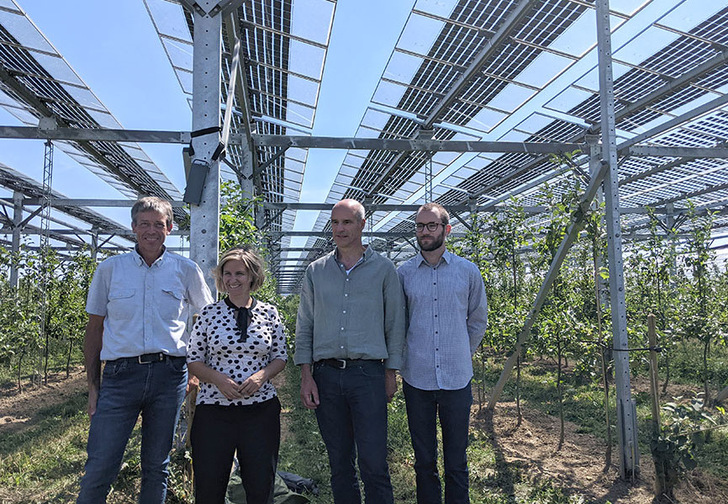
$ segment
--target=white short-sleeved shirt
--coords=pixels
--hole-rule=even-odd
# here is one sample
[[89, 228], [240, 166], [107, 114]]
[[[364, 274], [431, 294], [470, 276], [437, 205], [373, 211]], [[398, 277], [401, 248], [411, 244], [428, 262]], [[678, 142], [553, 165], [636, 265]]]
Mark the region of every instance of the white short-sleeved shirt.
[[136, 250], [108, 258], [98, 265], [88, 292], [86, 311], [90, 314], [104, 317], [103, 341], [100, 360], [112, 360], [124, 357], [135, 357], [143, 354], [161, 352], [174, 356], [185, 356], [191, 316], [213, 300], [209, 289], [197, 264], [191, 260], [167, 250], [149, 267]]
[[[187, 356], [187, 362], [201, 362], [213, 369], [225, 374], [240, 384], [275, 359], [287, 360], [286, 338], [283, 324], [274, 305], [258, 301], [249, 310], [250, 323], [247, 329], [247, 339], [244, 343], [240, 342], [241, 333], [237, 329], [235, 311], [222, 300], [204, 307], [192, 331]], [[269, 382], [265, 382], [253, 396], [235, 400], [228, 400], [213, 383], [201, 383], [196, 404], [232, 405], [248, 405], [262, 402], [276, 397], [276, 388]]]

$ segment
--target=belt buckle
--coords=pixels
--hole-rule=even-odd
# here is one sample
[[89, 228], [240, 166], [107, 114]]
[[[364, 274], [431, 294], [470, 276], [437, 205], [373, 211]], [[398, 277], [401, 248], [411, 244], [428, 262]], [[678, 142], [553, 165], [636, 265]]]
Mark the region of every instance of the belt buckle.
[[162, 355], [164, 354], [160, 353], [157, 353], [155, 354], [151, 354], [154, 358], [152, 358], [148, 360], [144, 360], [143, 357], [145, 356], [149, 356], [151, 355], [149, 354], [145, 354], [137, 356], [137, 360], [139, 364], [150, 364], [152, 363], [161, 361], [163, 359]]
[[338, 368], [339, 369], [346, 369], [347, 365], [347, 361], [344, 359], [335, 359], [339, 365]]

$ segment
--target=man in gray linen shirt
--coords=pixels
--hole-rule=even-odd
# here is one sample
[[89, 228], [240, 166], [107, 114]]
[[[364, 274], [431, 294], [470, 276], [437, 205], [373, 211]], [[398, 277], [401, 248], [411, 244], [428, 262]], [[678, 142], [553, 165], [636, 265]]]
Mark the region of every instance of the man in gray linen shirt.
[[362, 244], [362, 234], [365, 224], [365, 209], [358, 201], [347, 199], [339, 202], [332, 208], [331, 221], [336, 250], [310, 264], [304, 276], [296, 327], [296, 344], [294, 363], [301, 366], [301, 397], [304, 407], [315, 410], [320, 431], [329, 455], [332, 490], [336, 504], [361, 503], [361, 498], [355, 465], [357, 455], [367, 503], [385, 504], [394, 502], [387, 462], [387, 401], [393, 397], [397, 387], [395, 371], [400, 368], [404, 342], [405, 319], [404, 298], [394, 264]]
[[476, 265], [447, 251], [445, 241], [451, 230], [448, 212], [438, 203], [427, 203], [419, 208], [415, 220], [416, 236], [421, 252], [397, 268], [407, 302], [407, 327], [404, 363], [401, 372], [409, 426], [414, 450], [418, 504], [438, 504], [442, 502], [442, 491], [437, 465], [437, 447], [436, 424], [439, 415], [443, 441], [446, 504], [469, 503], [469, 486], [466, 450], [468, 439], [470, 409], [472, 404], [471, 380], [473, 373], [472, 358], [482, 339], [487, 326], [487, 305], [483, 279]]

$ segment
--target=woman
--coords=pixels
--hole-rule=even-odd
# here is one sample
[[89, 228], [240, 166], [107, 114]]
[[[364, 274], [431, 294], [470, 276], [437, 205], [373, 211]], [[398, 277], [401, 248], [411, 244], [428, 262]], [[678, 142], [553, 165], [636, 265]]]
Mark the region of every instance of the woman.
[[223, 503], [235, 452], [239, 460], [241, 478], [249, 504], [271, 503], [280, 441], [280, 405], [275, 388], [269, 381], [283, 369], [287, 360], [286, 341], [283, 326], [275, 306], [253, 299], [250, 295], [262, 285], [265, 277], [262, 259], [250, 248], [234, 248], [225, 253], [213, 271], [218, 292], [227, 292], [227, 298], [204, 307], [193, 329], [188, 347], [187, 359], [190, 372], [197, 376], [201, 382], [191, 434], [196, 503]]

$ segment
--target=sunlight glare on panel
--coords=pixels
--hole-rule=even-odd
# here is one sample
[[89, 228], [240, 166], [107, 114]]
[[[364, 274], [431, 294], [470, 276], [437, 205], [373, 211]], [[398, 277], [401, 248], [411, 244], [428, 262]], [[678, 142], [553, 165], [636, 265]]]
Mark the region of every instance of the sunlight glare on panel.
[[551, 118], [538, 113], [534, 113], [530, 115], [516, 126], [517, 129], [524, 131], [530, 134], [534, 134], [550, 124], [554, 120]]
[[723, 8], [728, 4], [727, 0], [713, 0], [709, 1], [703, 0], [687, 0], [676, 6], [665, 15], [658, 20], [659, 23], [674, 29], [682, 31], [689, 31], [704, 21]]
[[536, 57], [516, 78], [517, 81], [535, 87], [542, 88], [549, 82], [573, 63], [573, 60], [568, 59], [553, 53], [543, 52]]
[[637, 65], [656, 53], [677, 39], [679, 35], [660, 28], [650, 27], [638, 35], [628, 43], [623, 46], [618, 48], [614, 47], [614, 58], [629, 63]]
[[85, 86], [79, 77], [60, 56], [34, 52], [33, 56], [54, 79], [71, 84], [81, 86]]
[[410, 54], [403, 53], [395, 50], [392, 55], [386, 68], [383, 74], [383, 78], [400, 82], [404, 84], [409, 84], [423, 63], [423, 59]]
[[181, 4], [171, 2], [167, 0], [144, 0], [158, 29], [159, 33], [178, 39], [192, 43], [192, 39], [187, 24]]
[[76, 100], [84, 109], [89, 110], [86, 108], [90, 107], [95, 109], [104, 110], [105, 108], [95, 95], [86, 87], [80, 88], [76, 86], [60, 84], [72, 97], [72, 98]]
[[27, 17], [22, 15], [0, 10], [0, 25], [6, 30], [24, 47], [40, 51], [55, 53], [55, 51], [45, 38]]
[[163, 36], [161, 39], [165, 49], [172, 64], [175, 67], [186, 69], [192, 69], [193, 61], [193, 48], [192, 43], [188, 44], [172, 39]]
[[371, 102], [397, 108], [406, 90], [405, 86], [382, 80], [379, 82]]
[[328, 45], [335, 3], [325, 0], [296, 0], [292, 2], [291, 25], [291, 34], [296, 37], [306, 39], [319, 44]]
[[387, 122], [391, 116], [390, 115], [374, 109], [368, 108], [361, 122], [362, 126], [372, 129], [382, 131]]
[[320, 86], [318, 82], [302, 78], [294, 74], [288, 74], [288, 81], [289, 97], [299, 102], [303, 103], [312, 107], [316, 106]]
[[466, 123], [465, 127], [482, 132], [487, 133], [508, 115], [488, 107], [483, 107], [471, 120]]
[[448, 18], [459, 1], [455, 0], [417, 0], [414, 9], [429, 13], [439, 17]]
[[326, 51], [319, 47], [296, 40], [290, 40], [288, 67], [290, 71], [317, 80], [321, 78]]
[[412, 13], [397, 43], [396, 48], [402, 50], [424, 55], [428, 54], [436, 38], [444, 26], [444, 22]]
[[536, 93], [534, 90], [511, 83], [509, 84], [492, 99], [488, 104], [491, 107], [509, 112], [511, 112], [518, 108]]
[[294, 124], [310, 129], [313, 124], [313, 120], [315, 109], [311, 107], [308, 107], [289, 101], [286, 110], [286, 116], [285, 120]]
[[550, 49], [579, 57], [585, 54], [592, 46], [596, 44], [596, 19], [593, 11], [587, 10], [559, 36], [549, 46]]

